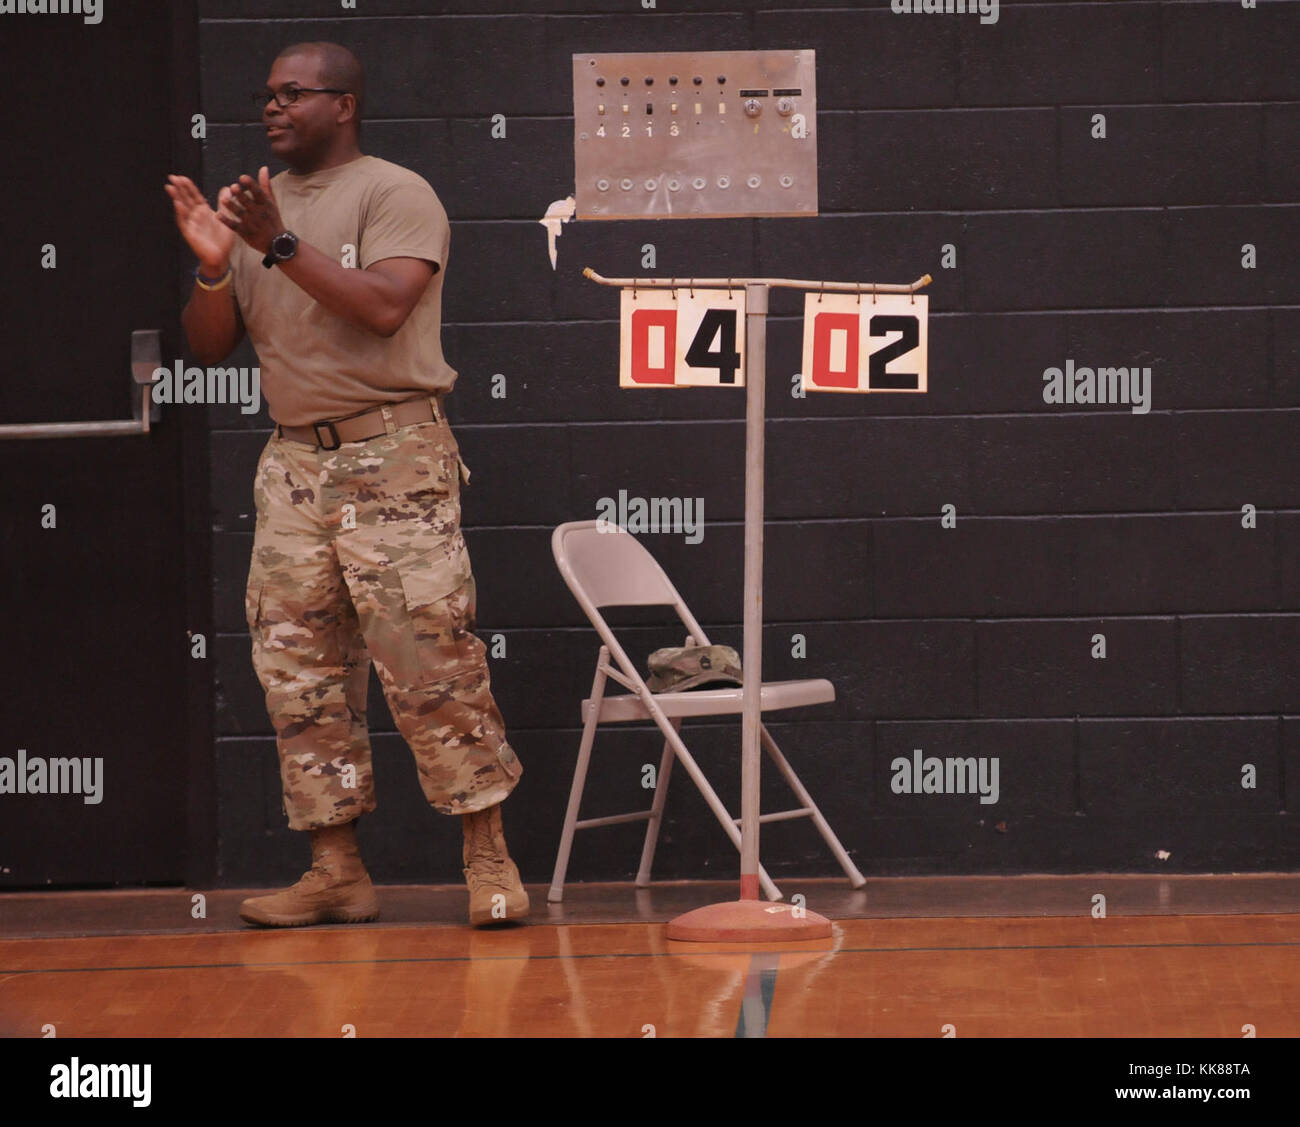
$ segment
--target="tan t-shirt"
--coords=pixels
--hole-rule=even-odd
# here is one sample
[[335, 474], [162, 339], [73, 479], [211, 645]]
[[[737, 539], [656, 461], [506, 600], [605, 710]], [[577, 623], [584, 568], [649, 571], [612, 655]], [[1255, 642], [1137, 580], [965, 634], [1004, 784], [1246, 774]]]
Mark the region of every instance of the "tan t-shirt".
[[348, 249], [360, 270], [389, 257], [425, 258], [439, 266], [402, 328], [388, 338], [360, 329], [318, 303], [277, 267], [263, 268], [261, 255], [237, 237], [232, 251], [233, 285], [241, 315], [259, 360], [261, 389], [273, 420], [288, 427], [356, 413], [386, 401], [412, 398], [426, 392], [451, 389], [458, 374], [443, 357], [440, 337], [442, 296], [451, 233], [446, 212], [429, 183], [416, 173], [381, 158], [364, 155], [346, 164], [300, 176], [287, 169], [272, 178], [271, 187], [286, 229], [342, 265]]

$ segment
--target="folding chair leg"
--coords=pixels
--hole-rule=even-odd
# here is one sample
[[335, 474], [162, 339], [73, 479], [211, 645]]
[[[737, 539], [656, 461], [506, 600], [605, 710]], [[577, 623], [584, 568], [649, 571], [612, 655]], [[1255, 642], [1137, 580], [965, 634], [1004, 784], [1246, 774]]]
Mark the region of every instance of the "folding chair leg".
[[[738, 851], [741, 849], [741, 832], [679, 736], [676, 729], [647, 691], [641, 696], [657, 725], [664, 734], [668, 743], [699, 790], [703, 798]], [[765, 869], [759, 865], [760, 886], [769, 900], [781, 900], [783, 894], [771, 880]]]
[[770, 901], [779, 901], [783, 899], [783, 894], [773, 882], [764, 867], [760, 863], [759, 870], [760, 887]]
[[863, 887], [867, 880], [853, 863], [810, 795], [772, 738], [766, 726], [760, 724], [761, 741], [800, 803], [812, 811], [811, 818], [834, 856], [855, 888]]
[[[656, 848], [673, 760], [673, 751], [670, 743], [665, 740], [655, 781], [656, 785], [639, 868], [635, 884], [639, 887], [646, 887], [650, 884], [652, 863]], [[675, 733], [680, 733], [682, 718], [672, 718], [671, 724]]]
[[576, 768], [562, 831], [562, 835], [551, 886], [548, 895], [548, 902], [557, 903], [562, 900], [564, 882], [575, 832], [575, 828], [597, 727], [600, 705], [607, 676], [603, 671], [608, 662], [608, 649], [602, 645], [591, 692], [592, 707], [583, 731]]

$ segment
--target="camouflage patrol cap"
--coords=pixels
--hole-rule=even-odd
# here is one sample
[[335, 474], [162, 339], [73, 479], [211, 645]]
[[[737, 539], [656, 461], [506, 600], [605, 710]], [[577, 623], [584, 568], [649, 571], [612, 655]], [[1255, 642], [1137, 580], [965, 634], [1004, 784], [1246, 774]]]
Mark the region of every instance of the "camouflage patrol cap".
[[740, 658], [734, 648], [724, 645], [662, 648], [651, 654], [648, 663], [651, 676], [646, 683], [652, 692], [684, 691], [711, 683], [724, 682], [736, 685], [742, 685]]

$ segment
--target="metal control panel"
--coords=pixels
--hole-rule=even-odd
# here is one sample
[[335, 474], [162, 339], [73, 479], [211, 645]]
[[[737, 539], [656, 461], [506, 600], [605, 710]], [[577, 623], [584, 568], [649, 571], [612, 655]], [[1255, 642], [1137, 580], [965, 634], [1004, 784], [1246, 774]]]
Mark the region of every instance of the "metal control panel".
[[581, 54], [573, 55], [576, 215], [579, 220], [817, 215], [815, 51], [794, 50]]

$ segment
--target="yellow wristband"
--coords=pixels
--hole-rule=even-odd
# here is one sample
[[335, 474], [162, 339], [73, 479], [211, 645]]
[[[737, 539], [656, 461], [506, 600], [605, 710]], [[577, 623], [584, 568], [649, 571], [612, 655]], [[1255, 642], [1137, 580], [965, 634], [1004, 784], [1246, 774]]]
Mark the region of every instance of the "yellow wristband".
[[227, 270], [219, 280], [214, 284], [206, 284], [199, 272], [198, 268], [195, 269], [195, 276], [196, 284], [201, 288], [207, 291], [212, 292], [221, 289], [230, 284], [233, 272], [233, 267], [228, 266]]

